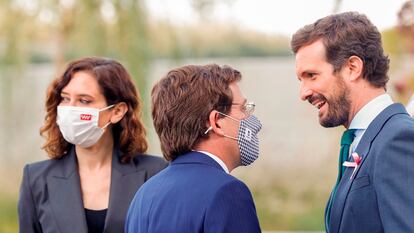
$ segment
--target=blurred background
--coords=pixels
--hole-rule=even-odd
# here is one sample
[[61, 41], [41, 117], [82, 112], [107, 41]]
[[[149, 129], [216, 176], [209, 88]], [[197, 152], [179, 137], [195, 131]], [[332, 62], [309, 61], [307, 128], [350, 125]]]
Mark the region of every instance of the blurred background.
[[69, 60], [85, 56], [104, 56], [120, 60], [132, 74], [144, 100], [144, 115], [150, 143], [149, 154], [161, 155], [158, 140], [152, 125], [149, 112], [149, 93], [153, 84], [172, 68], [186, 64], [204, 64], [208, 63], [227, 64], [241, 71], [243, 75], [242, 90], [248, 99], [256, 102], [256, 114], [262, 121], [264, 126], [260, 134], [261, 144], [261, 156], [252, 166], [237, 168], [233, 174], [247, 183], [253, 194], [263, 231], [323, 231], [323, 214], [327, 198], [336, 179], [338, 143], [343, 128], [325, 129], [319, 125], [316, 110], [310, 105], [299, 100], [299, 84], [296, 77], [294, 59], [289, 47], [290, 36], [299, 28], [331, 13], [353, 10], [366, 14], [382, 33], [384, 46], [391, 59], [390, 81], [387, 89], [394, 99], [406, 104], [414, 88], [414, 65], [410, 48], [414, 48], [414, 8], [402, 7], [406, 0], [316, 0], [312, 1], [300, 0], [278, 1], [252, 0], [10, 0], [0, 0], [0, 217], [0, 233], [17, 232], [17, 200], [23, 165], [48, 158], [41, 148], [43, 141], [38, 132], [43, 121], [45, 93], [50, 81], [60, 74]]

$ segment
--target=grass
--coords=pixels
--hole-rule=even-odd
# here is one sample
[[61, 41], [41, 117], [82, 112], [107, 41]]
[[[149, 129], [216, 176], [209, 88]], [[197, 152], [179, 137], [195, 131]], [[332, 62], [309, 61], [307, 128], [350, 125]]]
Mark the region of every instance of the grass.
[[[320, 191], [309, 188], [292, 195], [291, 188], [275, 184], [268, 188], [252, 189], [253, 194], [261, 226], [263, 230], [314, 230], [316, 231], [324, 229], [323, 222], [323, 213], [326, 200], [320, 195]], [[3, 194], [0, 193], [0, 233], [11, 233], [18, 232], [17, 199], [17, 195]]]
[[321, 200], [317, 195], [312, 195], [312, 198], [299, 199], [294, 196], [285, 196], [286, 190], [279, 190], [262, 192], [262, 190], [257, 190], [253, 191], [254, 198], [261, 226], [263, 230], [310, 230], [319, 231], [324, 229], [323, 218], [324, 212], [325, 200]]
[[15, 197], [9, 195], [3, 194], [0, 193], [0, 233], [13, 233], [18, 232], [18, 224], [17, 205], [17, 196]]
[[[317, 169], [319, 165], [314, 163], [310, 164], [302, 161], [303, 165], [296, 165], [295, 170], [290, 166], [278, 166], [276, 170], [273, 163], [268, 163], [255, 170], [251, 169], [239, 170], [239, 177], [246, 182], [253, 195], [261, 227], [263, 231], [323, 231], [324, 227], [323, 218], [325, 205], [335, 177], [328, 172], [335, 172], [328, 169]], [[0, 187], [4, 187], [0, 192], [0, 233], [11, 233], [18, 232], [17, 200], [18, 198], [18, 185], [21, 181], [21, 170], [16, 171], [12, 170], [0, 170], [0, 177], [5, 177], [0, 180]]]
[[[312, 189], [300, 195], [298, 200], [293, 196], [289, 194], [288, 189], [280, 187], [272, 187], [273, 191], [265, 190], [252, 190], [261, 226], [263, 230], [315, 230], [315, 231], [324, 229], [323, 222], [323, 213], [325, 204], [325, 200], [321, 200]], [[17, 198], [9, 195], [0, 194], [0, 233], [13, 233], [18, 232]], [[297, 202], [301, 203], [298, 206]]]

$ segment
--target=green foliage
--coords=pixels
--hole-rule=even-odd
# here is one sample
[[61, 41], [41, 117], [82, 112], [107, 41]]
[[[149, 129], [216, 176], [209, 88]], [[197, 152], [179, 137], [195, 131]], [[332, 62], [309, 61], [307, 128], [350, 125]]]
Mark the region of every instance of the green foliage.
[[[301, 194], [299, 200], [295, 199], [294, 195], [291, 195], [290, 189], [286, 188], [273, 186], [265, 189], [256, 190], [252, 190], [261, 226], [263, 230], [310, 230], [321, 231], [324, 229], [323, 222], [323, 213], [326, 200], [320, 197], [318, 190], [308, 190]], [[6, 195], [0, 195], [0, 233], [9, 233], [18, 232], [17, 207], [17, 198]]]
[[253, 31], [243, 30], [231, 25], [217, 25], [217, 23], [201, 23], [194, 26], [183, 26], [179, 27], [170, 25], [164, 22], [160, 22], [151, 25], [149, 37], [151, 42], [150, 46], [154, 57], [171, 58], [212, 57], [246, 57], [269, 56], [287, 56], [291, 55], [289, 44], [289, 38], [282, 36], [272, 36]]
[[290, 231], [307, 230], [322, 231], [324, 228], [323, 218], [326, 201], [324, 197], [320, 195], [321, 191], [310, 187], [300, 192], [292, 190], [292, 187], [275, 183], [274, 184], [265, 188], [255, 189], [252, 190], [260, 223], [263, 230], [277, 230]]
[[386, 53], [392, 55], [397, 56], [405, 52], [405, 49], [404, 44], [405, 40], [403, 36], [400, 34], [396, 28], [390, 28], [392, 29], [384, 30], [382, 33], [382, 40], [384, 49]]
[[[242, 30], [233, 25], [221, 25], [217, 22], [204, 21], [194, 26], [174, 26], [162, 21], [154, 21], [148, 22], [146, 13], [141, 1], [131, 0], [108, 0], [104, 1], [90, 0], [74, 0], [72, 4], [64, 4], [60, 1], [48, 1], [32, 0], [33, 7], [29, 9], [17, 0], [5, 0], [0, 3], [1, 32], [0, 37], [0, 57], [2, 63], [13, 64], [32, 62], [42, 62], [53, 61], [58, 67], [58, 71], [69, 60], [84, 56], [106, 56], [120, 59], [129, 68], [140, 85], [145, 86], [144, 77], [147, 70], [149, 58], [165, 57], [169, 58], [198, 57], [273, 56], [290, 54], [288, 38], [279, 36], [270, 36], [252, 31]], [[212, 7], [213, 1], [194, 1], [194, 6], [201, 14]]]
[[[0, 4], [0, 58], [0, 64], [13, 67], [17, 70], [23, 70], [26, 63], [34, 63], [53, 62], [56, 66], [55, 70], [61, 71], [66, 63], [71, 60], [86, 56], [102, 56], [116, 59], [126, 66], [137, 84], [143, 99], [147, 98], [147, 87], [146, 78], [149, 61], [146, 15], [142, 5], [142, 0], [107, 0], [103, 1], [95, 0], [53, 1], [31, 0], [31, 4], [16, 0], [2, 0]], [[10, 98], [6, 92], [9, 84], [0, 87], [0, 92], [4, 93], [4, 99]]]
[[16, 197], [12, 197], [7, 195], [0, 195], [0, 233], [11, 233], [18, 232], [17, 207], [17, 202]]
[[46, 62], [51, 61], [58, 66], [56, 70], [60, 70], [67, 61], [84, 56], [102, 56], [111, 57], [121, 60], [127, 67], [139, 85], [145, 88], [145, 77], [149, 56], [147, 46], [147, 26], [145, 12], [139, 0], [109, 0], [105, 1], [89, 0], [76, 0], [72, 2], [31, 0], [31, 8], [18, 0], [5, 0], [0, 3], [1, 32], [0, 37], [0, 63], [13, 65], [31, 62]]

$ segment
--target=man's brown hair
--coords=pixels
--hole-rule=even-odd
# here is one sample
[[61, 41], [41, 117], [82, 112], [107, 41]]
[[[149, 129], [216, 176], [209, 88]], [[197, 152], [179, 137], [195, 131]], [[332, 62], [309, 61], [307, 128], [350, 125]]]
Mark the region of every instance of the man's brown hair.
[[172, 70], [153, 87], [151, 95], [152, 99], [152, 116], [155, 129], [160, 139], [162, 152], [165, 158], [170, 161], [185, 153], [190, 151], [205, 136], [204, 133], [208, 128], [206, 123], [212, 110], [216, 110], [227, 114], [233, 99], [229, 86], [232, 82], [241, 81], [241, 73], [238, 71], [228, 66], [221, 67], [215, 64], [209, 65], [190, 65], [178, 68]]
[[70, 81], [75, 73], [80, 71], [87, 72], [95, 77], [104, 96], [108, 105], [116, 104], [122, 102], [127, 105], [128, 109], [121, 121], [112, 126], [112, 132], [115, 145], [122, 151], [121, 162], [129, 162], [136, 153], [144, 153], [147, 149], [147, 142], [145, 136], [145, 129], [141, 119], [141, 102], [134, 84], [128, 72], [119, 62], [109, 59], [93, 57], [89, 57], [73, 61], [68, 65], [62, 76], [54, 80], [49, 87], [46, 100], [46, 114], [44, 124], [39, 133], [47, 139], [43, 147], [50, 157], [54, 159], [60, 158], [66, 155], [72, 145], [65, 140], [62, 135], [56, 122], [57, 116], [57, 107], [61, 101], [61, 91]]
[[389, 79], [387, 74], [389, 67], [389, 61], [388, 57], [384, 55], [381, 39], [381, 35], [377, 28], [373, 25], [365, 15], [354, 12], [347, 12], [336, 14], [325, 17], [318, 20], [314, 23], [305, 26], [299, 30], [292, 36], [291, 45], [292, 50], [296, 54], [300, 48], [321, 39], [326, 49], [326, 58], [328, 62], [334, 66], [334, 72], [338, 72], [346, 62], [349, 57], [353, 56], [357, 56], [364, 62], [363, 73], [363, 78], [367, 80], [370, 84], [376, 87], [385, 87]]

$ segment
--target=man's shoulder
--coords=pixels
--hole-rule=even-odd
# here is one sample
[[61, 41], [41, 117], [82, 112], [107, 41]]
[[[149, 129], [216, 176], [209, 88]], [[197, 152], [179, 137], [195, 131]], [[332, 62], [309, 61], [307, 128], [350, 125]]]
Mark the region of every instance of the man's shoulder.
[[414, 134], [414, 120], [411, 116], [404, 114], [398, 114], [393, 116], [387, 120], [384, 124], [383, 128], [380, 133], [382, 136], [385, 135], [389, 135], [391, 136], [396, 134], [400, 134], [404, 132], [413, 132]]
[[391, 105], [382, 111], [367, 128], [367, 132], [369, 132], [373, 139], [374, 137], [378, 139], [379, 138], [383, 139], [396, 136], [394, 135], [401, 135], [402, 132], [407, 131], [412, 131], [414, 128], [414, 121], [412, 117], [407, 113], [403, 105], [397, 103]]
[[[381, 153], [386, 149], [395, 148], [395, 146], [401, 146], [409, 148], [411, 144], [414, 139], [414, 121], [409, 115], [405, 114], [396, 114], [387, 119], [383, 124], [378, 130], [378, 132], [372, 139], [373, 144], [377, 151]], [[399, 144], [393, 144], [398, 143]]]
[[[152, 177], [141, 187], [137, 195], [144, 199], [157, 197], [157, 202], [162, 202], [169, 199], [172, 194], [176, 203], [180, 202], [191, 203], [201, 208], [205, 208], [217, 200], [220, 196], [227, 200], [225, 197], [243, 200], [249, 202], [252, 200], [251, 193], [247, 185], [237, 178], [218, 169], [209, 167], [192, 165], [190, 166], [186, 165], [185, 167], [170, 166]], [[145, 194], [151, 193], [151, 195], [147, 195]]]
[[162, 183], [166, 183], [170, 184], [174, 186], [178, 189], [186, 187], [190, 188], [194, 188], [196, 186], [201, 189], [205, 189], [210, 191], [220, 189], [225, 186], [229, 184], [243, 186], [244, 184], [242, 181], [218, 168], [203, 164], [188, 164], [172, 165], [170, 164], [169, 166], [154, 176], [143, 185], [147, 187], [158, 186]]
[[245, 192], [249, 192], [248, 188], [244, 182], [233, 176], [221, 170], [213, 168], [208, 168], [209, 173], [206, 171], [207, 169], [200, 172], [201, 173], [198, 179], [200, 181], [204, 181], [205, 188], [212, 192], [217, 192], [220, 196], [220, 193], [227, 192], [232, 193], [236, 193], [239, 191]]
[[231, 193], [235, 192], [237, 190], [250, 193], [250, 191], [246, 184], [242, 181], [232, 176], [231, 175], [232, 179], [228, 179], [224, 182], [222, 184], [220, 188], [220, 191], [227, 191]]

